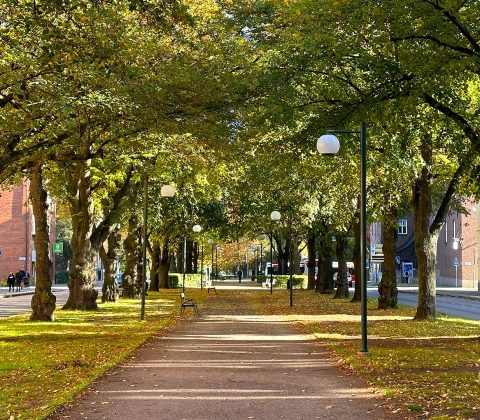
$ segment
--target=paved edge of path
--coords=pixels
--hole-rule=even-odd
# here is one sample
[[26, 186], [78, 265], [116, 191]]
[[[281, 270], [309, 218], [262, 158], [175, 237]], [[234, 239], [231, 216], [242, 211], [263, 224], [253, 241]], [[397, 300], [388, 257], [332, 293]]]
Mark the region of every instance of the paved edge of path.
[[269, 320], [267, 316], [259, 316], [249, 311], [248, 306], [241, 303], [226, 314], [214, 308], [204, 312], [202, 316], [180, 323], [150, 339], [122, 364], [112, 369], [94, 382], [72, 402], [51, 415], [49, 419], [178, 419], [317, 419], [393, 419], [410, 418], [401, 410], [390, 411], [388, 400], [350, 368], [341, 366], [338, 358], [324, 345], [305, 332], [298, 324]]

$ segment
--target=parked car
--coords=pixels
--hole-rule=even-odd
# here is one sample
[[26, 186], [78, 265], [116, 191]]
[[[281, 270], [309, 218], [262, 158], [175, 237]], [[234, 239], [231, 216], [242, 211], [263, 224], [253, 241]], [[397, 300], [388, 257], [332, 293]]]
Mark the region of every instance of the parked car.
[[[352, 276], [348, 271], [347, 273], [348, 287], [352, 287], [353, 286], [353, 282], [354, 280]], [[334, 284], [335, 289], [337, 287], [338, 287], [337, 279], [338, 273], [339, 272], [335, 272], [333, 276]]]
[[121, 287], [122, 287], [122, 279], [123, 273], [117, 273], [115, 276], [116, 281], [118, 286]]

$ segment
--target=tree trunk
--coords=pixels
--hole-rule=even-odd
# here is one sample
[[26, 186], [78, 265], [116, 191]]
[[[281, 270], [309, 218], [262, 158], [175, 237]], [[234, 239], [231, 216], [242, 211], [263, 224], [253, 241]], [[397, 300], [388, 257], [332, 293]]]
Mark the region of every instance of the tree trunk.
[[432, 163], [432, 149], [430, 144], [423, 144], [420, 148], [421, 154], [425, 162], [420, 174], [415, 183], [414, 188], [414, 200], [415, 248], [418, 265], [418, 301], [417, 310], [414, 319], [423, 319], [434, 318], [436, 314], [436, 280], [435, 276], [436, 254], [438, 234], [438, 229], [432, 234], [429, 227], [432, 210], [431, 183], [433, 178], [430, 170]]
[[52, 283], [50, 277], [50, 268], [52, 263], [49, 258], [49, 239], [47, 215], [48, 214], [47, 193], [43, 187], [41, 169], [39, 166], [35, 166], [30, 172], [30, 198], [35, 219], [35, 240], [36, 262], [36, 283], [35, 292], [32, 298], [31, 304], [32, 312], [30, 319], [38, 321], [53, 321], [56, 298], [51, 291]]
[[74, 176], [70, 185], [71, 189], [70, 211], [72, 220], [72, 241], [71, 245], [72, 253], [72, 259], [70, 263], [70, 277], [68, 286], [70, 291], [68, 299], [62, 309], [97, 309], [97, 305], [96, 301], [98, 294], [94, 287], [96, 283], [95, 266], [95, 251], [92, 247], [90, 240], [93, 229], [93, 205], [90, 186], [90, 177], [89, 160], [78, 165], [75, 171]]
[[336, 292], [334, 298], [344, 298], [349, 296], [348, 284], [347, 273], [347, 265], [345, 256], [346, 240], [346, 233], [338, 233], [336, 236], [336, 255], [338, 264], [337, 283], [337, 287]]
[[160, 244], [156, 239], [152, 245], [150, 254], [151, 262], [150, 280], [149, 291], [159, 291], [159, 268], [160, 264], [161, 250]]
[[119, 296], [119, 288], [116, 279], [116, 261], [118, 261], [121, 236], [120, 233], [120, 227], [118, 224], [113, 231], [109, 235], [107, 241], [107, 250], [105, 250], [103, 243], [99, 248], [99, 253], [105, 270], [104, 281], [102, 288], [102, 302], [118, 302]]
[[318, 232], [318, 242], [319, 246], [318, 251], [318, 270], [316, 278], [316, 293], [331, 294], [334, 290], [332, 263], [333, 255], [331, 241], [331, 233], [326, 223], [324, 221]]
[[189, 274], [193, 273], [193, 256], [194, 254], [193, 249], [193, 245], [194, 247], [193, 241], [187, 239], [186, 244], [186, 270], [185, 272]]
[[176, 256], [175, 260], [176, 262], [176, 267], [175, 272], [180, 273], [182, 273], [184, 265], [183, 264], [184, 258], [183, 260], [184, 246], [183, 238], [178, 245], [177, 248]]
[[122, 296], [129, 298], [135, 298], [140, 296], [140, 290], [138, 286], [137, 275], [138, 247], [138, 220], [134, 215], [128, 219], [128, 229], [127, 236], [123, 243], [125, 258], [125, 267], [122, 279], [122, 285], [123, 289]]
[[169, 248], [167, 240], [163, 245], [160, 262], [159, 267], [159, 287], [165, 289], [169, 288], [168, 280], [168, 276], [172, 259], [169, 253]]
[[[354, 265], [355, 281], [354, 294], [351, 300], [352, 303], [361, 301], [361, 280], [360, 282], [361, 265], [366, 263], [361, 261], [360, 248], [361, 229], [360, 222], [360, 209], [358, 208], [355, 214], [354, 219], [353, 227], [354, 241], [353, 253], [352, 258]], [[360, 196], [357, 201], [358, 201], [358, 206], [360, 206]]]
[[312, 291], [315, 287], [315, 273], [316, 259], [315, 234], [312, 229], [309, 234], [307, 241], [308, 263], [307, 261], [308, 277], [308, 284], [307, 289]]
[[285, 247], [282, 246], [282, 238], [274, 235], [273, 236], [277, 246], [277, 254], [278, 272], [280, 275], [284, 275], [288, 273], [289, 251], [290, 247], [290, 243], [288, 239], [286, 240]]
[[199, 249], [199, 245], [197, 242], [193, 242], [192, 245], [193, 252], [192, 253], [192, 261], [193, 267], [192, 272], [196, 274], [198, 274], [198, 269]]
[[385, 220], [383, 234], [383, 246], [384, 262], [382, 266], [382, 278], [378, 288], [379, 295], [378, 300], [378, 309], [386, 309], [397, 308], [397, 298], [398, 292], [397, 287], [395, 254], [396, 250], [396, 243], [398, 234], [396, 225], [397, 215], [397, 211], [393, 210], [391, 211], [389, 220]]
[[293, 259], [292, 257], [293, 269], [294, 269], [293, 274], [297, 274], [298, 275], [302, 274], [300, 270], [300, 255], [299, 248], [300, 242], [297, 236], [294, 236], [293, 239], [293, 249], [292, 247], [293, 253]]

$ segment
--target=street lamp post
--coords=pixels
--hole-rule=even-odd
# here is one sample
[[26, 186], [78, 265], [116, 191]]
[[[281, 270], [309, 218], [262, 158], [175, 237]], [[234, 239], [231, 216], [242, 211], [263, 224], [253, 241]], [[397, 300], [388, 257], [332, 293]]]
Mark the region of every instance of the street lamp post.
[[[272, 225], [270, 232], [270, 284], [271, 294], [273, 294], [273, 227]], [[277, 221], [281, 219], [281, 213], [278, 211], [272, 211], [270, 217], [271, 221], [273, 222]]]
[[338, 139], [333, 133], [340, 133], [360, 135], [360, 205], [361, 209], [360, 214], [360, 227], [361, 231], [360, 240], [360, 257], [361, 265], [360, 270], [361, 292], [361, 319], [362, 341], [362, 352], [368, 352], [367, 333], [367, 290], [366, 267], [366, 200], [367, 196], [366, 191], [366, 153], [367, 149], [366, 142], [366, 123], [362, 122], [360, 126], [360, 130], [328, 130], [326, 134], [321, 136], [317, 141], [317, 149], [320, 154], [332, 155], [337, 153], [340, 147], [340, 143]]
[[216, 260], [215, 269], [215, 277], [217, 281], [218, 279], [218, 252], [219, 246], [215, 246], [215, 262]]
[[[203, 265], [204, 255], [203, 242], [202, 240], [201, 247], [201, 255], [202, 253], [201, 260], [201, 290], [203, 290]], [[196, 233], [200, 233], [202, 229], [202, 228], [200, 225], [196, 224], [193, 227], [193, 231]]]
[[[267, 236], [264, 234], [262, 234], [258, 236], [258, 238], [261, 242], [260, 243], [260, 274], [264, 274], [266, 273], [262, 270], [263, 264], [263, 240], [266, 239]], [[258, 248], [258, 245], [257, 246]]]
[[[458, 269], [459, 261], [457, 257], [456, 257], [453, 262], [455, 270], [455, 287], [458, 287]], [[461, 239], [457, 237], [454, 237], [453, 240], [452, 246], [453, 250], [457, 251], [456, 253], [458, 256], [458, 250], [460, 246]]]
[[[144, 181], [144, 190], [143, 205], [144, 203], [143, 214], [144, 218], [142, 240], [142, 281], [141, 304], [141, 321], [145, 320], [145, 306], [146, 284], [146, 272], [147, 268], [146, 259], [146, 248], [147, 234], [148, 200], [148, 176], [149, 175], [145, 174]], [[173, 197], [175, 194], [175, 188], [167, 183], [166, 185], [162, 186], [160, 193], [161, 197]]]
[[208, 242], [211, 246], [211, 269], [210, 276], [209, 280], [212, 281], [212, 277], [214, 277], [213, 272], [214, 274], [214, 241], [211, 239], [209, 239]]

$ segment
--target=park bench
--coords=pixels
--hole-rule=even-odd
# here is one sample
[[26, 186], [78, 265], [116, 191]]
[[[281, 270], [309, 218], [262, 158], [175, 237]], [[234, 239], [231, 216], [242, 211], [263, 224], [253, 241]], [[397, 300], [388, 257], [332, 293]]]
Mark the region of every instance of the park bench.
[[182, 292], [180, 295], [181, 301], [181, 311], [182, 315], [185, 309], [185, 308], [189, 307], [193, 308], [195, 315], [199, 315], [198, 307], [197, 306], [194, 300], [195, 299], [189, 299], [185, 298], [185, 293]]
[[213, 286], [211, 280], [206, 280], [204, 283], [204, 287], [208, 288], [207, 289], [207, 294], [209, 294], [210, 290], [213, 290], [217, 295], [217, 292], [215, 286]]

